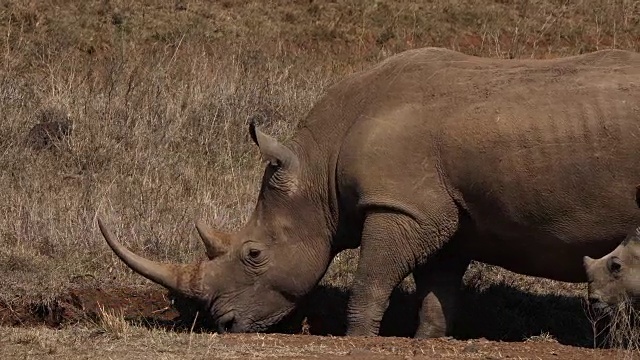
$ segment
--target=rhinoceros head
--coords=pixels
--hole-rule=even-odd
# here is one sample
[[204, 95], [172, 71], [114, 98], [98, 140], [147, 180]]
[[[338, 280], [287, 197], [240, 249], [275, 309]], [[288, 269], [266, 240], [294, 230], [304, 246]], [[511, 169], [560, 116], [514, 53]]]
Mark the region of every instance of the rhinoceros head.
[[634, 303], [640, 303], [640, 227], [625, 238], [625, 240], [610, 253], [598, 259], [593, 259], [587, 256], [583, 258], [585, 269], [589, 280], [588, 293], [590, 302], [598, 309], [603, 310], [610, 310], [612, 306], [626, 300], [630, 300]]
[[326, 270], [330, 261], [329, 230], [325, 206], [319, 198], [319, 175], [305, 170], [306, 156], [301, 149], [296, 153], [260, 131], [252, 124], [249, 132], [268, 164], [265, 169], [256, 206], [247, 223], [236, 233], [228, 234], [210, 228], [201, 221], [196, 222], [196, 228], [205, 246], [208, 260], [192, 264], [162, 264], [145, 259], [133, 253], [120, 244], [109, 231], [101, 219], [97, 219], [103, 235], [112, 249], [130, 268], [149, 279], [173, 291], [194, 299], [218, 326], [218, 331], [241, 332], [261, 331], [277, 322], [292, 311], [297, 301], [315, 286]]

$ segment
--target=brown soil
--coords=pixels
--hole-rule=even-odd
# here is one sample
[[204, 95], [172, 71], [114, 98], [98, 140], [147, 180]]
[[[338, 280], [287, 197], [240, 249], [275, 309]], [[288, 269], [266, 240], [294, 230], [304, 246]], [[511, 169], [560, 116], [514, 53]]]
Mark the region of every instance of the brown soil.
[[171, 303], [162, 290], [139, 289], [123, 287], [106, 289], [96, 288], [85, 288], [72, 291], [68, 294], [47, 303], [28, 302], [22, 301], [14, 304], [0, 303], [0, 325], [7, 326], [28, 326], [43, 325], [55, 328], [97, 318], [101, 306], [105, 309], [109, 309], [122, 312], [126, 318], [149, 319], [159, 322], [175, 321], [179, 316], [178, 312], [170, 307]]
[[[287, 332], [289, 334], [233, 334], [217, 335], [219, 344], [229, 348], [253, 349], [248, 351], [279, 356], [276, 351], [265, 349], [265, 344], [287, 349], [298, 358], [312, 357], [333, 358], [343, 357], [375, 359], [380, 358], [467, 358], [490, 359], [508, 358], [525, 359], [575, 359], [617, 357], [633, 358], [633, 354], [622, 354], [618, 349], [594, 349], [560, 344], [551, 337], [542, 336], [532, 337], [525, 341], [494, 341], [481, 338], [463, 340], [450, 338], [423, 340], [391, 336], [371, 337], [317, 336], [312, 334], [326, 334], [329, 329], [325, 323], [333, 321], [311, 311], [303, 322], [299, 316], [275, 330]], [[128, 287], [115, 288], [86, 288], [74, 290], [67, 295], [45, 304], [18, 302], [12, 304], [0, 303], [0, 326], [12, 326], [24, 328], [42, 325], [56, 329], [67, 329], [82, 322], [97, 322], [101, 308], [120, 312], [131, 323], [150, 328], [161, 328], [178, 332], [207, 332], [206, 323], [193, 321], [194, 317], [184, 310], [188, 307], [179, 299], [171, 298], [164, 290]], [[403, 322], [396, 318], [392, 321], [396, 326]], [[408, 319], [407, 326], [414, 326]]]
[[[315, 347], [324, 348], [328, 355], [311, 354], [307, 356], [295, 356], [299, 359], [308, 358], [315, 358], [330, 359], [346, 357], [356, 359], [459, 359], [463, 358], [478, 359], [580, 359], [620, 358], [623, 354], [619, 351], [614, 350], [584, 349], [559, 344], [555, 342], [534, 341], [522, 342], [498, 342], [481, 339], [470, 340], [438, 339], [421, 340], [406, 338], [382, 337], [327, 337], [292, 335], [270, 335], [262, 339], [253, 337], [249, 335], [240, 335], [234, 334], [225, 336], [220, 340], [230, 347], [234, 347], [241, 344], [245, 346], [258, 346], [266, 340], [281, 347], [292, 349], [303, 349], [311, 344]], [[343, 354], [331, 354], [342, 350]], [[627, 358], [633, 358], [631, 354], [626, 353]]]

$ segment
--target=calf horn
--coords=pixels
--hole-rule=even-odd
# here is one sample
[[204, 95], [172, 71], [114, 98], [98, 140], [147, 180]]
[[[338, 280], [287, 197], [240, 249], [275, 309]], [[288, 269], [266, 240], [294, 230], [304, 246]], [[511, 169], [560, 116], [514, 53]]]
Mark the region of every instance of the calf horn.
[[583, 256], [583, 264], [588, 270], [594, 264], [596, 260], [588, 256]]
[[198, 265], [188, 264], [166, 264], [154, 262], [139, 256], [129, 250], [120, 243], [112, 234], [99, 217], [98, 224], [102, 234], [111, 248], [116, 254], [129, 268], [150, 280], [155, 282], [167, 288], [189, 296], [198, 296], [199, 292], [196, 288], [198, 283], [191, 280], [200, 278], [200, 269]]
[[226, 253], [230, 245], [231, 239], [229, 235], [212, 229], [201, 220], [197, 220], [195, 225], [205, 247], [207, 257], [211, 260]]

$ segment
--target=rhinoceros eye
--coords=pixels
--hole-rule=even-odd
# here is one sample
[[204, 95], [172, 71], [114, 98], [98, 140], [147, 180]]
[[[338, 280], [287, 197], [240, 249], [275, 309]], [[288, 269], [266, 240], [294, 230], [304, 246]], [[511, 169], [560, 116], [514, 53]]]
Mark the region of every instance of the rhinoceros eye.
[[263, 250], [259, 244], [247, 244], [244, 250], [243, 262], [247, 265], [254, 267], [262, 267], [267, 259]]
[[250, 249], [249, 252], [249, 256], [252, 258], [256, 259], [260, 257], [261, 253], [261, 251], [257, 249]]
[[618, 257], [614, 256], [610, 258], [609, 259], [607, 263], [608, 270], [613, 274], [617, 274], [621, 271], [622, 267], [622, 262]]

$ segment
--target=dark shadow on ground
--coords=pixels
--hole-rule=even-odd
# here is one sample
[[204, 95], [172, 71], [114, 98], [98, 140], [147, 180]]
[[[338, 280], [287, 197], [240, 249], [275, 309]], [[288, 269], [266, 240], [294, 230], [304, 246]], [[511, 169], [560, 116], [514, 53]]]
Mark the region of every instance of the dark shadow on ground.
[[[452, 336], [458, 339], [483, 338], [500, 341], [520, 341], [545, 334], [565, 345], [593, 347], [593, 330], [581, 298], [555, 295], [538, 295], [525, 292], [509, 286], [497, 284], [488, 287], [482, 291], [470, 286], [464, 287], [460, 307], [460, 312]], [[200, 307], [191, 300], [169, 294], [159, 289], [144, 291], [126, 288], [93, 288], [77, 291], [56, 302], [40, 306], [29, 304], [19, 307], [0, 304], [0, 318], [2, 324], [11, 326], [30, 325], [39, 323], [54, 327], [86, 320], [96, 323], [100, 322], [100, 303], [107, 309], [121, 308], [127, 320], [138, 325], [175, 331], [211, 332], [217, 329], [205, 314], [196, 312]], [[303, 333], [340, 336], [346, 334], [348, 289], [333, 286], [321, 285], [311, 292], [294, 313], [266, 332]], [[380, 335], [410, 337], [414, 334], [418, 324], [418, 303], [412, 291], [400, 287], [393, 292], [388, 309], [382, 321]]]
[[[584, 304], [582, 298], [553, 295], [538, 295], [524, 292], [505, 285], [494, 285], [481, 292], [474, 288], [464, 288], [460, 306], [461, 311], [455, 325], [453, 337], [459, 339], [484, 338], [497, 341], [521, 341], [537, 336], [548, 334], [560, 343], [567, 345], [585, 347], [593, 347], [593, 330], [584, 309]], [[299, 333], [304, 332], [316, 335], [329, 335], [340, 336], [345, 334], [347, 321], [346, 316], [348, 293], [346, 289], [330, 286], [319, 286], [309, 295], [296, 312], [269, 330], [269, 332], [288, 333]], [[415, 333], [418, 323], [418, 304], [413, 292], [397, 288], [392, 295], [389, 307], [382, 320], [380, 335], [389, 336], [411, 337]], [[193, 324], [193, 314], [187, 314], [188, 302], [183, 304], [181, 312], [182, 317], [180, 328], [190, 329]], [[196, 331], [211, 331], [212, 327], [201, 316], [201, 321], [196, 321]]]
[[586, 312], [583, 298], [577, 297], [554, 295], [541, 295], [528, 293], [505, 285], [493, 285], [481, 293], [474, 289], [465, 289], [461, 305], [462, 312], [456, 323], [455, 332], [455, 337], [462, 339], [484, 337], [491, 340], [520, 341], [547, 333], [561, 344], [585, 347], [593, 347], [593, 331]]
[[[593, 347], [593, 330], [584, 309], [583, 299], [576, 297], [530, 294], [505, 285], [494, 285], [481, 292], [473, 288], [464, 288], [460, 306], [461, 311], [456, 322], [453, 337], [459, 339], [485, 338], [490, 340], [511, 341], [520, 341], [547, 333], [562, 344], [585, 347]], [[328, 286], [320, 286], [311, 294], [294, 321], [300, 321], [301, 317], [306, 316], [309, 328], [309, 333], [323, 335], [344, 335], [346, 328], [346, 309], [349, 293], [344, 289]], [[413, 293], [407, 290], [397, 289], [392, 295], [389, 307], [383, 318], [380, 331], [381, 336], [413, 336], [418, 324], [418, 303]]]

